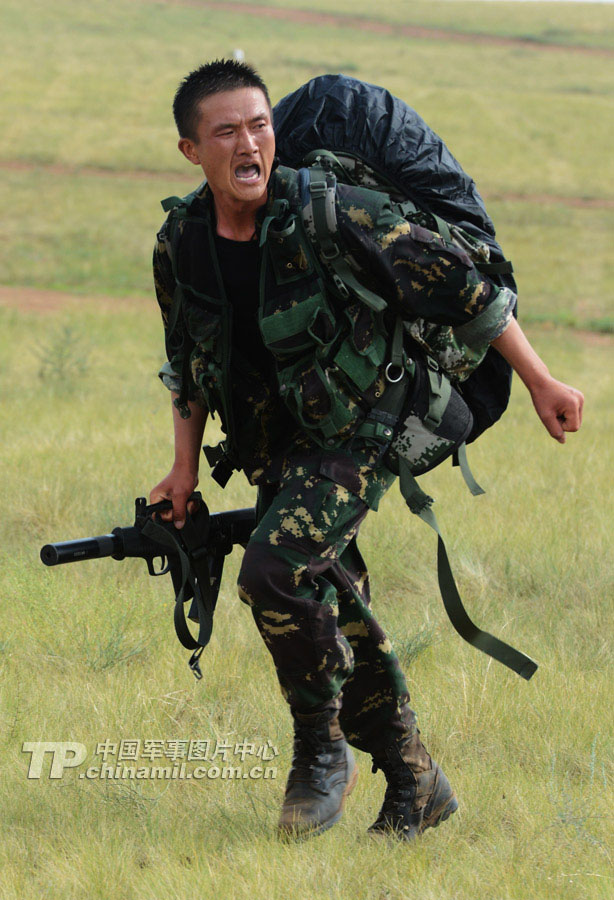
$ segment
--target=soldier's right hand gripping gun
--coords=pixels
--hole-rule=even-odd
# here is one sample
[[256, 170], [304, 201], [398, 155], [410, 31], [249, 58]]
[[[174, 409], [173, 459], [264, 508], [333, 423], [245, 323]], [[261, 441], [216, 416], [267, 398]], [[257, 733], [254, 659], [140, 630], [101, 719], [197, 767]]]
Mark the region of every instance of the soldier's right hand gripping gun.
[[[235, 544], [246, 545], [255, 524], [255, 508], [250, 508], [211, 514], [198, 491], [188, 499], [199, 503], [196, 513], [187, 513], [184, 528], [176, 529], [173, 524], [156, 518], [155, 514], [172, 508], [171, 502], [166, 500], [148, 506], [144, 497], [135, 500], [135, 524], [130, 527], [116, 527], [110, 534], [46, 545], [39, 552], [44, 565], [50, 566], [96, 558], [109, 557], [119, 560], [129, 557], [144, 559], [152, 577], [170, 573], [176, 597], [174, 615], [175, 630], [182, 645], [193, 652], [188, 664], [198, 679], [203, 678], [198, 659], [211, 636], [214, 611], [219, 591], [225, 556], [229, 554]], [[188, 619], [198, 623], [198, 637], [193, 636], [186, 622], [184, 604], [191, 600]], [[153, 564], [160, 559], [158, 567]]]

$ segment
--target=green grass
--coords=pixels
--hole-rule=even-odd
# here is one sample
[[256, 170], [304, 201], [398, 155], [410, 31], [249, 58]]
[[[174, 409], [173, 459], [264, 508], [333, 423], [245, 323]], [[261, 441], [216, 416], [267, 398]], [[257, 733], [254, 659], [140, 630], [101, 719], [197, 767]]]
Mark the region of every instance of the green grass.
[[[19, 159], [37, 163], [185, 172], [187, 166], [178, 153], [169, 107], [174, 90], [184, 73], [205, 59], [230, 53], [238, 45], [261, 70], [275, 100], [316, 74], [340, 70], [388, 87], [416, 108], [443, 137], [482, 189], [612, 197], [612, 179], [608, 169], [613, 92], [612, 65], [599, 56], [547, 52], [535, 47], [509, 47], [415, 40], [404, 36], [367, 34], [314, 25], [301, 25], [299, 41], [296, 24], [186, 6], [135, 0], [129, 4], [95, 2], [84, 7], [71, 0], [24, 5], [6, 0], [4, 61], [6, 89], [0, 113], [0, 160]], [[588, 22], [603, 14], [589, 6], [584, 14]], [[450, 4], [450, 16], [455, 15], [456, 4]]]
[[[67, 290], [76, 293], [141, 296], [150, 292], [149, 260], [154, 235], [162, 219], [158, 199], [173, 193], [184, 193], [200, 180], [199, 171], [188, 165], [177, 151], [169, 104], [178, 79], [197, 62], [242, 47], [268, 80], [274, 100], [315, 74], [340, 69], [388, 87], [414, 105], [445, 140], [486, 196], [537, 195], [534, 203], [489, 202], [502, 243], [517, 267], [525, 320], [547, 320], [610, 331], [612, 323], [611, 209], [579, 209], [538, 199], [549, 193], [557, 198], [614, 198], [609, 124], [612, 119], [613, 70], [602, 57], [548, 52], [535, 47], [501, 47], [355, 33], [338, 48], [343, 30], [302, 24], [298, 41], [296, 25], [175, 4], [96, 2], [85, 7], [71, 0], [27, 5], [7, 0], [4, 9], [6, 89], [0, 109], [0, 159], [31, 167], [4, 170], [0, 186], [0, 222], [4, 252], [2, 284]], [[476, 8], [487, 19], [507, 4], [434, 4], [432, 15], [448, 15], [451, 25]], [[605, 26], [609, 8], [583, 5], [584, 31]], [[531, 4], [516, 4], [517, 25], [554, 14]], [[576, 6], [556, 7], [560, 27], [577, 28]], [[429, 20], [425, 3], [403, 11]], [[97, 177], [90, 169], [104, 169], [108, 177]], [[391, 6], [387, 13], [397, 15], [401, 7]], [[135, 179], [132, 172], [151, 175]]]
[[[234, 587], [240, 555], [228, 559], [211, 645], [203, 658], [204, 681], [194, 681], [173, 631], [170, 580], [148, 578], [144, 563], [107, 560], [45, 570], [37, 556], [44, 542], [98, 534], [133, 521], [133, 497], [145, 494], [170, 466], [172, 446], [169, 400], [155, 375], [163, 352], [159, 315], [150, 287], [150, 249], [162, 216], [158, 199], [189, 190], [199, 173], [181, 161], [169, 113], [175, 83], [192, 65], [240, 46], [260, 68], [276, 99], [312, 75], [339, 69], [387, 86], [413, 104], [441, 134], [486, 194], [528, 193], [613, 199], [609, 123], [612, 119], [612, 69], [609, 58], [526, 47], [471, 45], [263, 21], [195, 6], [149, 2], [3, 2], [4, 95], [0, 109], [0, 160], [28, 162], [33, 169], [3, 171], [0, 195], [3, 254], [2, 284], [69, 291], [76, 298], [52, 314], [0, 307], [1, 466], [4, 507], [0, 530], [3, 601], [0, 612], [0, 897], [135, 900], [200, 898], [398, 900], [414, 894], [428, 900], [606, 900], [613, 892], [612, 566], [612, 337], [574, 332], [576, 326], [613, 330], [612, 210], [498, 200], [488, 203], [500, 240], [517, 268], [522, 320], [553, 373], [586, 393], [585, 425], [563, 448], [545, 435], [519, 383], [504, 420], [469, 450], [472, 467], [487, 496], [470, 498], [457, 472], [446, 466], [421, 480], [433, 496], [462, 595], [475, 621], [536, 658], [541, 668], [528, 684], [461, 642], [446, 619], [436, 587], [434, 535], [406, 513], [396, 486], [364, 527], [360, 540], [371, 569], [375, 607], [403, 662], [427, 747], [444, 767], [460, 796], [460, 813], [414, 846], [371, 842], [364, 834], [382, 802], [383, 782], [360, 753], [361, 778], [341, 824], [312, 842], [286, 846], [275, 841], [274, 830], [291, 752], [290, 724], [268, 653]], [[268, 740], [280, 750], [276, 780], [142, 783], [81, 780], [73, 769], [61, 780], [28, 780], [23, 741], [70, 740], [86, 743], [90, 760], [105, 738]], [[612, 8], [604, 5], [392, 2], [377, 13], [387, 20], [612, 47]], [[202, 486], [213, 510], [252, 505], [255, 492], [236, 475], [224, 492], [204, 476]], [[314, 0], [308, 8], [373, 16], [367, 0]], [[158, 173], [137, 181], [124, 169]], [[80, 167], [104, 168], [108, 177], [97, 177]]]
[[291, 10], [295, 9], [340, 14], [348, 17], [348, 28], [353, 18], [361, 18], [390, 23], [453, 30], [461, 32], [519, 38], [534, 42], [614, 48], [614, 18], [611, 8], [604, 4], [590, 4], [582, 3], [566, 4], [564, 8], [550, 3], [533, 2], [524, 4], [519, 8], [518, 4], [509, 2], [485, 3], [442, 0], [414, 0], [410, 3], [405, 0], [390, 0], [375, 12], [371, 0], [295, 0], [269, 0], [261, 5], [260, 0], [247, 0], [256, 6], [265, 5]]
[[[49, 288], [90, 295], [145, 296], [151, 293], [150, 261], [155, 233], [164, 219], [158, 200], [173, 193], [187, 193], [191, 182], [172, 177], [141, 180], [45, 174], [38, 172], [7, 172], [0, 188], [0, 220], [6, 259], [2, 277], [4, 283], [39, 288]], [[613, 313], [614, 274], [610, 246], [614, 225], [614, 209], [580, 209], [535, 203], [496, 202], [488, 203], [502, 245], [514, 264], [520, 291], [520, 314], [523, 321], [546, 321], [610, 331]], [[37, 199], [43, 192], [47, 203], [37, 207]]]
[[[10, 438], [3, 452], [5, 511], [0, 529], [3, 581], [0, 730], [3, 752], [0, 890], [3, 897], [126, 898], [218, 896], [284, 898], [291, 882], [296, 897], [405, 898], [408, 884], [422, 896], [436, 898], [606, 898], [611, 885], [612, 715], [607, 685], [613, 671], [611, 609], [614, 584], [608, 556], [614, 516], [606, 501], [613, 463], [608, 441], [614, 422], [608, 368], [612, 343], [605, 337], [590, 345], [567, 331], [532, 330], [532, 341], [556, 374], [586, 390], [587, 414], [583, 432], [561, 447], [546, 436], [518, 384], [506, 419], [470, 451], [472, 467], [489, 493], [475, 500], [448, 466], [427, 476], [464, 600], [476, 621], [537, 658], [541, 669], [528, 684], [465, 645], [451, 630], [436, 590], [434, 536], [404, 510], [396, 487], [364, 526], [362, 541], [371, 569], [377, 613], [399, 647], [427, 746], [445, 767], [461, 798], [461, 813], [413, 848], [369, 842], [363, 834], [381, 802], [382, 782], [361, 754], [361, 781], [341, 825], [309, 844], [285, 847], [272, 836], [291, 750], [288, 717], [264, 646], [234, 588], [239, 555], [228, 562], [212, 642], [203, 659], [204, 682], [194, 682], [173, 632], [170, 582], [147, 578], [144, 564], [107, 560], [47, 570], [37, 561], [43, 542], [104, 532], [132, 521], [132, 497], [145, 493], [169, 466], [171, 451], [169, 399], [154, 377], [162, 340], [155, 305], [132, 301], [102, 308], [85, 300], [76, 318], [75, 309], [44, 315], [1, 309], [3, 403], [0, 426]], [[250, 782], [100, 782], [79, 780], [74, 769], [59, 781], [28, 781], [24, 740], [75, 740], [86, 744], [91, 763], [96, 742], [110, 740], [191, 738], [269, 740], [279, 749], [277, 780]], [[67, 326], [79, 328], [87, 358], [86, 370], [40, 380], [37, 346], [49, 347]], [[214, 510], [249, 505], [254, 492], [236, 476], [224, 493], [206, 478], [202, 485]]]

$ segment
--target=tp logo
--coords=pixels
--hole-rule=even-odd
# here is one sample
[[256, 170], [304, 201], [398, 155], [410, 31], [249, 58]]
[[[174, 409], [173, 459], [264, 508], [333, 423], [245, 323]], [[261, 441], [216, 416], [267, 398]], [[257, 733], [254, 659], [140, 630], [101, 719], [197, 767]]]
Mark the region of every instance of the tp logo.
[[22, 752], [31, 754], [30, 764], [27, 775], [28, 779], [40, 779], [45, 754], [52, 753], [52, 761], [49, 776], [52, 780], [61, 778], [65, 769], [79, 766], [85, 759], [87, 755], [86, 745], [76, 742], [24, 742], [22, 746]]

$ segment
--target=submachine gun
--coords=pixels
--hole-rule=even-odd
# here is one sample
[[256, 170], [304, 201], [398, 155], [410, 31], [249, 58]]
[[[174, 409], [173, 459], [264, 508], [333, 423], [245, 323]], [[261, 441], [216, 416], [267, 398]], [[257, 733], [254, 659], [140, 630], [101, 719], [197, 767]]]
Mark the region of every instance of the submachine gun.
[[[188, 500], [198, 502], [198, 509], [192, 514], [187, 512], [184, 528], [176, 529], [172, 523], [163, 521], [154, 514], [173, 508], [168, 499], [148, 506], [144, 497], [135, 500], [135, 522], [133, 526], [114, 528], [110, 534], [44, 545], [40, 552], [41, 561], [48, 566], [108, 557], [118, 560], [130, 558], [144, 558], [150, 575], [155, 577], [170, 573], [175, 593], [174, 623], [178, 639], [186, 649], [193, 650], [188, 666], [198, 679], [202, 678], [199, 659], [211, 636], [214, 610], [219, 592], [225, 557], [231, 552], [235, 544], [246, 545], [255, 526], [255, 508], [248, 508], [210, 514], [199, 492], [194, 492]], [[191, 600], [188, 619], [198, 623], [198, 636], [194, 637], [187, 624], [183, 605]]]

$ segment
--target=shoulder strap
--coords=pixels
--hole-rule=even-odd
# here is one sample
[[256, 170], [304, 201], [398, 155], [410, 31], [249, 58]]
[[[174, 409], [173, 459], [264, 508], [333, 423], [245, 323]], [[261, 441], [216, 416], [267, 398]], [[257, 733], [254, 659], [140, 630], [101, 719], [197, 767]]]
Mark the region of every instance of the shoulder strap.
[[305, 226], [308, 234], [316, 248], [319, 257], [332, 276], [335, 286], [345, 299], [353, 294], [374, 311], [381, 312], [388, 306], [385, 300], [361, 284], [355, 276], [339, 247], [339, 235], [336, 212], [336, 177], [329, 167], [318, 161], [307, 169], [309, 177], [309, 187], [312, 217], [306, 216], [303, 208]]

